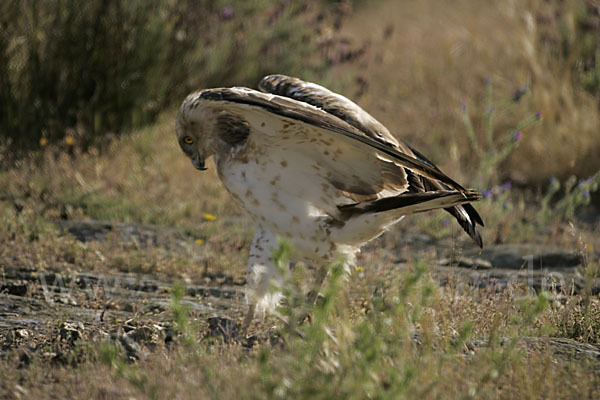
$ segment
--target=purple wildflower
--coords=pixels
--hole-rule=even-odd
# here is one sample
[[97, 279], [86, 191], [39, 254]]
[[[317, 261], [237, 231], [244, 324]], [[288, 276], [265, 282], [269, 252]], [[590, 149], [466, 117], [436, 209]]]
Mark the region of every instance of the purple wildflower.
[[539, 109], [535, 114], [535, 118], [539, 120], [540, 120], [542, 116], [542, 113]]
[[583, 194], [584, 198], [589, 199], [590, 195], [590, 191], [589, 190], [585, 190]]
[[491, 197], [492, 193], [490, 190], [487, 190], [483, 192], [483, 198], [487, 198]]
[[510, 190], [511, 186], [511, 181], [506, 181], [504, 185], [503, 186], [503, 191], [505, 191]]
[[521, 141], [523, 137], [523, 133], [520, 131], [513, 133], [513, 139], [517, 142]]
[[222, 17], [227, 20], [233, 18], [235, 14], [234, 8], [231, 6], [225, 6], [222, 10]]
[[582, 180], [581, 179], [578, 183], [578, 187], [582, 187], [586, 186], [590, 184], [592, 180], [592, 178], [591, 176], [586, 179]]
[[444, 227], [448, 227], [450, 224], [450, 220], [448, 219], [444, 219], [442, 223]]
[[528, 90], [528, 88], [526, 84], [524, 85], [516, 91], [512, 99], [513, 102], [518, 103], [527, 92]]

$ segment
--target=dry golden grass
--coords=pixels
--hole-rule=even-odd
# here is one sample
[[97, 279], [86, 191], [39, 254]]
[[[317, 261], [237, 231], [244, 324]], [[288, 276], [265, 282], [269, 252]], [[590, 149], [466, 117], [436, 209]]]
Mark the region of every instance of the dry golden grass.
[[[566, 65], [553, 58], [540, 40], [540, 33], [549, 31], [558, 37], [561, 21], [573, 21], [579, 6], [578, 1], [558, 6], [552, 2], [540, 1], [448, 1], [425, 0], [420, 2], [386, 1], [366, 4], [344, 24], [342, 31], [357, 43], [369, 43], [369, 50], [359, 63], [343, 64], [329, 71], [327, 83], [354, 99], [388, 126], [395, 133], [426, 152], [447, 171], [461, 171], [465, 178], [473, 178], [471, 171], [478, 162], [468, 141], [460, 110], [463, 103], [474, 121], [476, 131], [483, 140], [486, 80], [491, 80], [494, 101], [509, 99], [525, 84], [531, 89], [530, 95], [524, 97], [521, 104], [495, 120], [495, 133], [497, 137], [514, 127], [524, 116], [540, 111], [543, 117], [542, 123], [528, 131], [522, 144], [503, 165], [499, 178], [530, 184], [546, 184], [552, 175], [563, 180], [574, 174], [584, 179], [600, 169], [600, 160], [597, 156], [600, 146], [598, 100], [584, 91]], [[563, 26], [569, 37], [574, 38], [573, 27]], [[357, 85], [357, 76], [364, 82]]]
[[[405, 222], [367, 249], [359, 261], [363, 269], [341, 285], [329, 286], [331, 303], [316, 310], [313, 324], [301, 327], [303, 338], [283, 329], [284, 344], [266, 342], [249, 351], [238, 344], [210, 344], [198, 340], [203, 332], [193, 331], [193, 346], [178, 340], [171, 348], [157, 347], [144, 359], [131, 364], [107, 344], [82, 343], [83, 362], [74, 366], [51, 365], [38, 361], [24, 368], [12, 356], [0, 362], [0, 397], [131, 398], [367, 398], [599, 398], [598, 363], [555, 354], [550, 348], [529, 348], [515, 338], [565, 337], [584, 343], [600, 343], [599, 299], [589, 295], [566, 297], [564, 301], [525, 297], [523, 291], [493, 293], [451, 284], [442, 288], [423, 269], [430, 259], [409, 261], [410, 271], [402, 271], [392, 262], [399, 252], [395, 245], [407, 230], [425, 232], [437, 238], [451, 238], [459, 249], [466, 237], [440, 213], [430, 213]], [[596, 102], [573, 84], [568, 71], [545, 56], [536, 40], [535, 12], [544, 12], [545, 2], [488, 2], [423, 0], [418, 2], [381, 2], [360, 6], [341, 29], [358, 43], [370, 39], [370, 48], [358, 62], [333, 66], [322, 82], [358, 102], [468, 187], [481, 160], [472, 151], [459, 112], [464, 101], [482, 142], [485, 107], [485, 78], [492, 78], [495, 100], [510, 98], [525, 82], [532, 90], [517, 106], [494, 122], [497, 137], [534, 111], [541, 110], [544, 122], [528, 130], [521, 144], [499, 170], [488, 171], [496, 183], [509, 179], [530, 184], [545, 183], [550, 176], [589, 175], [600, 167], [596, 153], [600, 142]], [[42, 151], [0, 175], [0, 265], [24, 265], [40, 269], [154, 273], [195, 281], [205, 269], [243, 276], [253, 228], [250, 220], [235, 207], [210, 164], [208, 172], [198, 173], [180, 151], [174, 137], [174, 111], [165, 113], [156, 125], [112, 141], [107, 149], [80, 154], [72, 144], [46, 145]], [[600, 249], [600, 226], [568, 225], [562, 216], [541, 212], [543, 194], [498, 188], [477, 206], [487, 225], [483, 232], [485, 243], [522, 242], [546, 243], [591, 253]], [[82, 244], [59, 230], [54, 223], [60, 218], [77, 219], [89, 218], [166, 225], [186, 234], [192, 247], [185, 251], [139, 248], [112, 240]], [[456, 339], [481, 339], [490, 345], [473, 350]], [[420, 334], [420, 346], [408, 339], [413, 329]], [[252, 333], [271, 335], [264, 323]], [[366, 89], [355, 81], [357, 75], [366, 81]], [[298, 267], [299, 282], [308, 273]], [[581, 274], [594, 273], [595, 264]]]
[[[21, 265], [44, 269], [49, 268], [103, 271], [109, 270], [162, 273], [169, 276], [182, 278], [198, 276], [206, 269], [218, 269], [227, 268], [229, 273], [238, 274], [245, 270], [245, 251], [239, 252], [250, 244], [253, 232], [251, 223], [235, 206], [220, 183], [214, 168], [200, 175], [182, 155], [174, 137], [174, 113], [168, 113], [155, 126], [115, 140], [100, 155], [96, 150], [83, 154], [69, 152], [67, 148], [52, 146], [26, 160], [19, 167], [0, 173], [0, 184], [3, 199], [0, 214], [5, 229], [0, 232], [0, 262], [9, 265]], [[63, 235], [53, 221], [61, 219], [93, 219], [155, 224], [169, 226], [188, 236], [189, 248], [184, 252], [159, 248], [142, 250], [137, 246], [112, 240], [82, 244], [69, 235]]]
[[[417, 263], [408, 271], [390, 276], [390, 271], [384, 268], [367, 270], [343, 283], [334, 277], [324, 289], [325, 302], [315, 310], [312, 323], [299, 328], [302, 338], [293, 330], [281, 329], [281, 339], [275, 344], [263, 343], [249, 351], [238, 343], [214, 343], [200, 340], [200, 332], [192, 332], [192, 342], [178, 341], [168, 348], [160, 345], [137, 362], [131, 363], [110, 344], [86, 343], [72, 352], [83, 355], [83, 361], [72, 366], [56, 365], [51, 368], [39, 361], [18, 370], [12, 366], [20, 364], [10, 359], [0, 362], [0, 395], [21, 398], [55, 396], [63, 398], [215, 398], [366, 398], [595, 398], [599, 395], [598, 360], [575, 358], [568, 352], [556, 353], [547, 337], [561, 333], [552, 319], [560, 320], [577, 308], [549, 302], [543, 297], [525, 299], [518, 287], [514, 293], [494, 293], [450, 285], [441, 290]], [[532, 345], [518, 339], [523, 336], [538, 338]], [[409, 339], [416, 332], [418, 340]]]

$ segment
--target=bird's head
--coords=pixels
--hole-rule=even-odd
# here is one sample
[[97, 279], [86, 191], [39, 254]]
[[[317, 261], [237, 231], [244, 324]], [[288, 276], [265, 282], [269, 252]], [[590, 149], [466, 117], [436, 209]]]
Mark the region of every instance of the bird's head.
[[217, 151], [213, 130], [214, 112], [210, 109], [199, 107], [195, 107], [191, 102], [186, 100], [182, 105], [177, 116], [176, 127], [177, 140], [182, 150], [191, 161], [195, 168], [202, 171], [207, 169], [205, 165], [207, 159]]
[[176, 126], [177, 138], [182, 150], [191, 160], [194, 167], [200, 170], [206, 170], [205, 163], [210, 156], [231, 154], [232, 150], [245, 144], [250, 132], [250, 126], [247, 121], [230, 108], [231, 104], [221, 101], [214, 101], [212, 96], [217, 95], [224, 89], [209, 89], [191, 94], [182, 104], [177, 117]]

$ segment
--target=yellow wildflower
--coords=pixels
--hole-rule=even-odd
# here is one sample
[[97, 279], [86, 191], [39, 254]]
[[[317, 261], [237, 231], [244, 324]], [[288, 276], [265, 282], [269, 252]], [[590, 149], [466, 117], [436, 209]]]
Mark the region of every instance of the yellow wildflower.
[[217, 217], [215, 215], [207, 213], [205, 213], [201, 216], [203, 216], [204, 220], [208, 221], [212, 221], [216, 220]]
[[196, 244], [203, 244], [204, 242], [204, 240], [202, 239], [197, 239], [193, 242]]
[[68, 136], [66, 137], [65, 138], [65, 143], [70, 146], [74, 145], [75, 141], [75, 138], [71, 137], [73, 136]]
[[356, 267], [356, 270], [359, 272], [364, 272], [364, 268], [362, 267]]
[[47, 146], [48, 142], [47, 138], [41, 137], [39, 143], [41, 147]]

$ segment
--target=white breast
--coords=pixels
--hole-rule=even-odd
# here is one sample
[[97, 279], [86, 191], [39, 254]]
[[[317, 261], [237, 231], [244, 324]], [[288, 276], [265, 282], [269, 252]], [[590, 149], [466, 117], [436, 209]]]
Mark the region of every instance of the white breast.
[[292, 173], [294, 161], [292, 157], [285, 160], [264, 161], [260, 164], [254, 161], [243, 163], [237, 160], [217, 160], [218, 170], [221, 180], [234, 199], [256, 222], [260, 226], [291, 242], [295, 254], [299, 259], [313, 261], [331, 257], [334, 246], [330, 239], [324, 221], [328, 216], [324, 209], [335, 206], [334, 190], [324, 190], [326, 182], [315, 174], [309, 175]]

